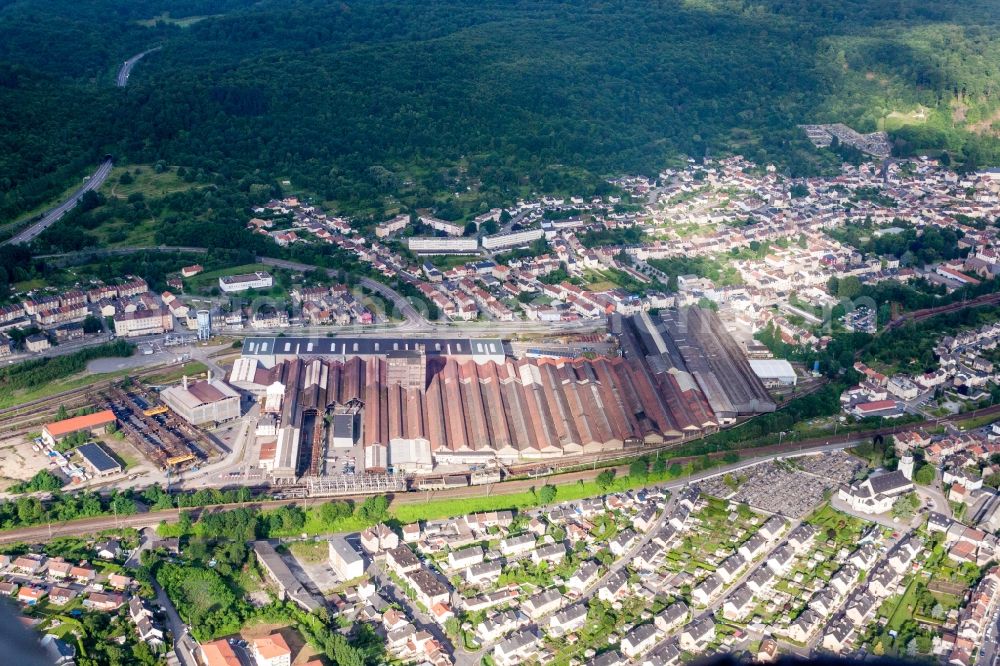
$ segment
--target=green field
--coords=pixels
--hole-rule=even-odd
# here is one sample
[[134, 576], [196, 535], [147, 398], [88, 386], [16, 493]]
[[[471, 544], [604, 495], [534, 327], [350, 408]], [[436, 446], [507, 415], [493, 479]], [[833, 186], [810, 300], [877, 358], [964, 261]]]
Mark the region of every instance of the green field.
[[[133, 194], [140, 194], [150, 199], [162, 197], [169, 194], [186, 191], [198, 187], [198, 183], [189, 183], [178, 176], [178, 167], [174, 166], [166, 168], [163, 172], [157, 173], [153, 165], [147, 164], [119, 166], [114, 167], [108, 178], [102, 186], [100, 191], [106, 195], [120, 199], [126, 199]], [[124, 174], [129, 174], [133, 182], [126, 184], [119, 182]]]
[[14, 407], [29, 401], [47, 397], [65, 391], [98, 384], [133, 374], [134, 370], [125, 369], [114, 372], [95, 374], [83, 373], [27, 389], [11, 391], [0, 390], [0, 409]]
[[270, 269], [263, 264], [257, 263], [230, 267], [201, 273], [185, 280], [186, 286], [193, 290], [202, 291], [210, 290], [213, 287], [217, 287], [219, 278], [225, 276], [248, 273], [259, 271], [267, 271]]
[[892, 614], [888, 619], [887, 628], [891, 630], [899, 631], [904, 623], [912, 618], [915, 608], [917, 579], [912, 577], [903, 594], [900, 598]]
[[329, 556], [328, 542], [324, 541], [297, 541], [289, 544], [288, 549], [297, 559], [310, 564], [317, 564], [325, 562]]
[[206, 365], [198, 361], [189, 361], [179, 365], [173, 366], [161, 372], [150, 375], [143, 378], [143, 382], [150, 385], [161, 385], [173, 383], [182, 379], [185, 375], [191, 378], [204, 375], [208, 369]]

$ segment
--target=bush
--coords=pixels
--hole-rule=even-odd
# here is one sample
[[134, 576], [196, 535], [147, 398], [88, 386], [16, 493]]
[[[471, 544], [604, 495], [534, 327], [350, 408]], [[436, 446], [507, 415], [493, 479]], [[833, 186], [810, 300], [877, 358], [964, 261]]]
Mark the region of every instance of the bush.
[[235, 633], [240, 630], [248, 610], [246, 602], [237, 598], [220, 574], [213, 570], [190, 565], [183, 566], [167, 563], [159, 567], [155, 574], [157, 580], [167, 593], [182, 619], [192, 627], [192, 634], [200, 643], [223, 635]]
[[920, 485], [929, 485], [933, 483], [935, 479], [935, 469], [932, 465], [924, 463], [915, 469], [913, 480]]
[[41, 470], [33, 476], [30, 480], [16, 484], [8, 488], [8, 492], [13, 493], [25, 493], [46, 491], [50, 492], [58, 490], [62, 488], [64, 483], [60, 478], [54, 475], [47, 470]]

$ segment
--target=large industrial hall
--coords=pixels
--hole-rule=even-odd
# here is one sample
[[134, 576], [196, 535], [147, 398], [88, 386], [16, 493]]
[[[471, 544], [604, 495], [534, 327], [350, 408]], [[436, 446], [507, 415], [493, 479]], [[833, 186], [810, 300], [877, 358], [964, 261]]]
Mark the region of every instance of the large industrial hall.
[[713, 312], [693, 307], [656, 318], [643, 314], [613, 321], [622, 355], [589, 359], [504, 358], [499, 340], [337, 341], [246, 339], [243, 356], [235, 363], [229, 382], [260, 397], [262, 417], [275, 425], [266, 432], [266, 450], [274, 455], [267, 465], [275, 476], [299, 477], [319, 474], [328, 450], [362, 444], [370, 466], [407, 471], [431, 470], [437, 464], [471, 464], [542, 459], [608, 451], [631, 445], [670, 443], [712, 431], [742, 415], [774, 410], [775, 404]]

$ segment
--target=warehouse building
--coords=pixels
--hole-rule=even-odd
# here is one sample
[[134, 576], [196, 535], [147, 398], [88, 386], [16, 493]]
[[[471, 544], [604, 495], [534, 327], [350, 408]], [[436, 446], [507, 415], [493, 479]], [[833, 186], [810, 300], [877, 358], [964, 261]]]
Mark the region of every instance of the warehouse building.
[[74, 417], [43, 426], [42, 433], [42, 438], [49, 446], [54, 446], [56, 442], [72, 434], [79, 432], [86, 432], [90, 434], [97, 435], [105, 433], [108, 427], [116, 422], [116, 417], [110, 409], [91, 414]]
[[272, 544], [266, 541], [254, 541], [253, 550], [258, 563], [278, 590], [278, 597], [280, 601], [291, 600], [308, 612], [313, 612], [322, 607], [322, 603], [318, 600], [307, 590], [293, 573]]
[[[422, 352], [427, 358], [421, 362], [425, 365], [437, 357], [447, 357], [484, 363], [488, 361], [503, 362], [506, 358], [503, 341], [498, 338], [389, 338], [355, 337], [318, 338], [300, 337], [248, 337], [243, 340], [242, 357], [234, 367], [232, 377], [234, 385], [251, 390], [251, 385], [260, 386], [268, 375], [260, 369], [267, 369], [285, 361], [299, 359], [322, 358], [345, 361], [352, 357], [386, 357], [397, 354], [403, 357], [408, 352]], [[409, 375], [414, 371], [408, 366], [405, 372]]]
[[536, 240], [541, 239], [544, 235], [544, 231], [540, 228], [515, 231], [484, 236], [482, 240], [482, 247], [491, 251], [526, 246]]
[[750, 366], [759, 379], [764, 383], [765, 387], [784, 387], [795, 386], [797, 383], [797, 376], [793, 367], [787, 360], [775, 359], [749, 359]]
[[99, 443], [87, 443], [78, 447], [76, 451], [81, 457], [88, 468], [97, 476], [108, 476], [123, 472], [123, 468]]
[[739, 416], [775, 411], [776, 403], [714, 311], [694, 306], [662, 312], [656, 319], [645, 312], [629, 317], [613, 316], [612, 328], [618, 335], [625, 357], [638, 361], [642, 359], [660, 384], [676, 382], [686, 399], [687, 408], [678, 410], [696, 421], [700, 416], [700, 410], [706, 403], [717, 424], [731, 423]]
[[268, 272], [262, 271], [257, 271], [252, 273], [220, 277], [218, 281], [220, 289], [225, 293], [234, 293], [244, 291], [251, 289], [267, 289], [273, 286], [273, 278]]
[[181, 385], [164, 389], [160, 395], [165, 404], [187, 422], [196, 425], [223, 422], [238, 418], [241, 414], [239, 393], [222, 381], [211, 379], [210, 375], [207, 380], [191, 382], [185, 376]]

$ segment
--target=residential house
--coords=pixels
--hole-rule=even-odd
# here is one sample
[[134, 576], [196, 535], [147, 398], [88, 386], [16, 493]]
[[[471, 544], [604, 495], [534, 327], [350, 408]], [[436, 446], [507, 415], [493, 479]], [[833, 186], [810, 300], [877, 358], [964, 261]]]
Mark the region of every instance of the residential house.
[[360, 535], [361, 543], [362, 548], [368, 553], [373, 555], [381, 551], [390, 550], [399, 546], [399, 537], [389, 526], [383, 523], [379, 523], [362, 531]]
[[500, 551], [504, 556], [511, 557], [516, 557], [528, 554], [535, 548], [535, 539], [533, 535], [527, 534], [518, 536], [502, 539], [499, 545]]
[[48, 594], [44, 588], [31, 585], [23, 585], [20, 589], [17, 595], [18, 601], [26, 605], [31, 606], [35, 605]]
[[268, 636], [251, 640], [251, 653], [257, 666], [290, 666], [291, 660], [291, 651], [284, 637], [279, 633], [275, 633]]
[[448, 554], [447, 561], [450, 569], [455, 570], [470, 567], [483, 562], [484, 558], [484, 551], [482, 546], [476, 545], [457, 550], [453, 550]]
[[775, 579], [775, 575], [772, 569], [766, 565], [761, 565], [746, 579], [746, 584], [755, 594], [759, 594], [763, 592], [771, 589]]
[[717, 574], [713, 573], [707, 577], [696, 587], [691, 591], [691, 599], [700, 605], [705, 606], [716, 596], [723, 590], [723, 579]]
[[636, 516], [632, 523], [636, 528], [645, 533], [647, 533], [655, 526], [656, 522], [657, 512], [655, 507], [651, 506], [640, 512], [638, 516]]
[[449, 590], [433, 573], [426, 569], [421, 568], [408, 573], [405, 578], [412, 586], [418, 599], [428, 610], [438, 603], [447, 603], [450, 597]]
[[566, 553], [566, 549], [562, 542], [558, 542], [543, 546], [533, 551], [531, 555], [533, 563], [537, 565], [544, 561], [553, 564], [557, 564], [565, 558]]
[[759, 534], [755, 534], [741, 544], [737, 551], [747, 562], [751, 562], [766, 551], [767, 547], [767, 540]]
[[773, 515], [762, 525], [758, 532], [760, 535], [769, 540], [774, 540], [782, 533], [787, 525], [787, 521], [782, 517], [778, 515]]
[[553, 614], [550, 618], [548, 624], [548, 632], [555, 637], [559, 637], [573, 632], [581, 628], [585, 625], [587, 619], [588, 609], [585, 604], [576, 604]]
[[54, 585], [49, 592], [49, 601], [54, 604], [59, 605], [64, 605], [68, 603], [77, 596], [77, 592], [70, 587], [59, 585]]
[[848, 605], [845, 611], [845, 616], [857, 626], [861, 626], [868, 620], [869, 616], [877, 607], [878, 601], [873, 595], [863, 594], [854, 598]]
[[823, 622], [824, 618], [819, 613], [807, 608], [786, 628], [785, 634], [792, 640], [804, 643], [820, 626]]
[[831, 578], [828, 585], [840, 596], [845, 596], [858, 581], [860, 570], [852, 564], [848, 563], [839, 569]]
[[657, 643], [657, 633], [653, 624], [648, 623], [646, 624], [641, 624], [625, 634], [621, 641], [621, 651], [628, 658], [633, 659], [650, 650]]
[[529, 629], [511, 636], [497, 644], [493, 650], [493, 658], [495, 663], [501, 666], [515, 666], [530, 660], [537, 650], [541, 637]]
[[598, 580], [600, 571], [599, 566], [594, 560], [587, 560], [580, 564], [577, 569], [567, 582], [568, 595], [580, 596], [592, 585]]
[[619, 570], [606, 578], [597, 589], [598, 596], [602, 601], [611, 602], [618, 600], [626, 594], [629, 586], [627, 573], [623, 570]]
[[108, 612], [116, 610], [124, 604], [125, 600], [122, 594], [110, 593], [92, 592], [83, 602], [84, 607], [89, 609]]
[[786, 544], [773, 551], [767, 560], [766, 565], [774, 574], [779, 576], [785, 574], [790, 568], [794, 559], [794, 552], [790, 546]]
[[510, 610], [497, 613], [487, 618], [475, 626], [475, 634], [481, 644], [491, 643], [529, 623], [529, 619], [522, 613], [516, 610]]
[[726, 598], [723, 608], [723, 616], [727, 619], [738, 621], [744, 619], [754, 606], [754, 594], [746, 585], [742, 585]]
[[688, 624], [681, 633], [679, 639], [679, 645], [684, 650], [695, 654], [704, 651], [711, 641], [714, 640], [716, 631], [714, 619], [709, 615], [707, 615], [702, 618]]
[[122, 556], [123, 552], [120, 542], [114, 539], [104, 541], [100, 542], [95, 545], [95, 552], [99, 558], [109, 560], [115, 560]]
[[841, 615], [832, 623], [828, 625], [824, 634], [822, 642], [823, 648], [839, 654], [848, 648], [855, 632], [855, 624], [844, 615]]
[[564, 597], [558, 589], [551, 588], [530, 597], [521, 605], [524, 610], [532, 620], [536, 621], [540, 618], [557, 610], [561, 607]]
[[654, 625], [662, 634], [666, 634], [682, 624], [687, 620], [689, 613], [689, 607], [682, 601], [677, 601], [666, 608], [654, 617]]
[[386, 552], [386, 563], [389, 569], [397, 575], [402, 576], [420, 568], [421, 564], [419, 559], [408, 546], [401, 545]]
[[738, 572], [746, 566], [747, 562], [738, 552], [724, 559], [716, 569], [716, 573], [722, 580], [727, 585], [733, 581], [737, 576]]
[[802, 554], [810, 549], [817, 533], [816, 528], [811, 525], [806, 523], [802, 523], [794, 529], [789, 535], [787, 541], [789, 545], [793, 548], [796, 554]]
[[465, 569], [463, 575], [465, 582], [471, 585], [480, 585], [486, 583], [492, 583], [498, 580], [502, 572], [502, 565], [498, 562], [482, 562]]
[[[113, 573], [108, 576], [108, 586], [116, 590], [125, 590], [131, 585], [132, 581], [130, 577], [119, 574]], [[75, 575], [77, 581], [82, 583], [85, 582], [84, 575]], [[96, 574], [92, 569], [91, 571], [91, 582]]]

